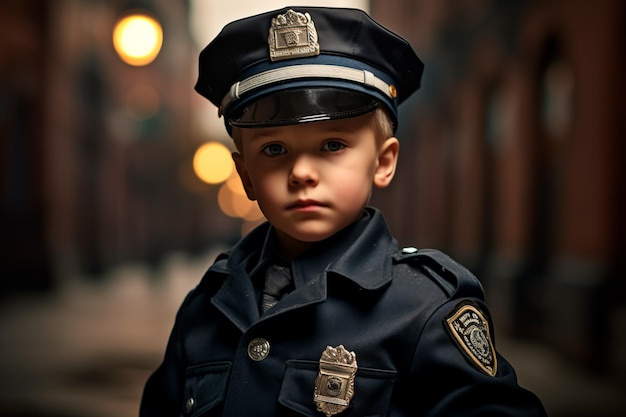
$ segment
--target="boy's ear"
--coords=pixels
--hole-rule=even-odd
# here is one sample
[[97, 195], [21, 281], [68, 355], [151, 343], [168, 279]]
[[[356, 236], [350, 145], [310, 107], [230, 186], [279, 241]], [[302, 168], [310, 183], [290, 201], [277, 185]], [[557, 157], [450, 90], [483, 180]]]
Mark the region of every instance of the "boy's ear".
[[243, 187], [249, 200], [253, 201], [256, 200], [254, 190], [252, 185], [251, 180], [246, 167], [243, 156], [237, 152], [233, 152], [232, 157], [238, 174], [242, 182]]
[[383, 142], [379, 149], [378, 160], [378, 164], [375, 171], [373, 182], [376, 187], [381, 188], [387, 187], [391, 182], [394, 176], [397, 164], [399, 149], [399, 143], [398, 139], [394, 137], [391, 137]]

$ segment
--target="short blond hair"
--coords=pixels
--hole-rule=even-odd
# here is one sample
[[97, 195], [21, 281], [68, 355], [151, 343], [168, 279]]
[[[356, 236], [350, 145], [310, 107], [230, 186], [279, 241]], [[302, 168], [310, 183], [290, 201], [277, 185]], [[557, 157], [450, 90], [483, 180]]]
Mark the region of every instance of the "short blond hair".
[[391, 118], [386, 110], [382, 107], [378, 107], [374, 112], [376, 126], [377, 132], [377, 138], [384, 141], [389, 138], [394, 136], [394, 125]]

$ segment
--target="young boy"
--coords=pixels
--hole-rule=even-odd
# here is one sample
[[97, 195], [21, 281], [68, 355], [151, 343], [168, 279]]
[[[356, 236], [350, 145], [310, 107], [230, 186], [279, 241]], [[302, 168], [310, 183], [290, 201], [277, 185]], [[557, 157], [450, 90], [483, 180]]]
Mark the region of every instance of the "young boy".
[[245, 237], [228, 252], [220, 255], [180, 307], [163, 362], [146, 383], [141, 409], [141, 416], [228, 416], [232, 417], [307, 416], [545, 416], [545, 411], [537, 397], [519, 386], [512, 366], [495, 351], [492, 325], [479, 283], [472, 274], [440, 252], [410, 248], [398, 249], [380, 212], [367, 206], [372, 187], [387, 187], [394, 176], [400, 143], [393, 135], [397, 124], [397, 105], [419, 88], [423, 65], [408, 44], [357, 9], [294, 7], [266, 13], [231, 23], [201, 52], [197, 91], [218, 106], [238, 150], [232, 155], [249, 199], [256, 200], [268, 221]]

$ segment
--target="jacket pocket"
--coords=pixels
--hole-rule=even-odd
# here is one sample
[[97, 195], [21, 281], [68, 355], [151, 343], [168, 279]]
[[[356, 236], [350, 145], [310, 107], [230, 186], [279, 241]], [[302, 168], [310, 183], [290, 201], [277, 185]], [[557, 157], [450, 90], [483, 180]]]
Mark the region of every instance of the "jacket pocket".
[[[351, 416], [368, 417], [383, 416], [387, 415], [397, 371], [366, 368], [358, 368], [354, 384], [354, 395], [348, 408], [341, 415], [346, 417]], [[315, 380], [319, 369], [319, 362], [294, 360], [287, 362], [286, 369], [278, 401], [283, 405], [303, 416], [316, 417], [320, 415], [316, 410], [314, 399]]]
[[182, 415], [191, 417], [195, 417], [199, 416], [223, 402], [229, 373], [231, 365], [231, 362], [217, 362], [197, 365], [187, 368], [186, 372], [185, 387], [183, 403]]

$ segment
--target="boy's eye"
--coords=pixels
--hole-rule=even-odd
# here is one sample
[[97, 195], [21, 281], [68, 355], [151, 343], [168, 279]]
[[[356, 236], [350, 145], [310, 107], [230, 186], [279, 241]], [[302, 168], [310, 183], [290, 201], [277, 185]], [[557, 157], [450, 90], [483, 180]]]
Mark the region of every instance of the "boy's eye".
[[286, 153], [286, 151], [285, 147], [279, 144], [270, 144], [266, 146], [262, 149], [263, 153], [270, 156], [274, 156]]
[[325, 151], [336, 152], [346, 147], [345, 146], [344, 144], [338, 141], [329, 141], [324, 144], [322, 148]]

